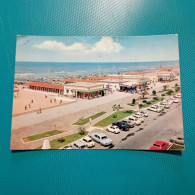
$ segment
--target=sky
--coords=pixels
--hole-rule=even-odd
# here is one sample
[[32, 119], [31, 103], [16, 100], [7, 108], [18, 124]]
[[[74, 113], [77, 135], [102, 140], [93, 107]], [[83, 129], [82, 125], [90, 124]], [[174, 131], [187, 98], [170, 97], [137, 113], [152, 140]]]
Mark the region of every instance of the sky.
[[178, 41], [178, 35], [164, 35], [142, 36], [134, 36], [112, 37], [107, 36], [105, 37], [76, 37], [66, 36], [62, 37], [50, 36], [31, 36], [17, 35], [16, 52], [16, 61], [46, 62], [99, 62], [100, 60], [103, 62], [137, 62], [160, 61], [166, 61], [179, 60]]

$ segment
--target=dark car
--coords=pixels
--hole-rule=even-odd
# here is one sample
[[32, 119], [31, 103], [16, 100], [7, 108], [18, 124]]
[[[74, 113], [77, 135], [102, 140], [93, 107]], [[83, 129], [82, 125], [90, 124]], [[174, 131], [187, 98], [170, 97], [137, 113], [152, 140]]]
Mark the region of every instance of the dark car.
[[120, 130], [125, 131], [129, 131], [130, 128], [131, 127], [124, 122], [122, 121], [118, 121], [111, 124], [118, 126]]

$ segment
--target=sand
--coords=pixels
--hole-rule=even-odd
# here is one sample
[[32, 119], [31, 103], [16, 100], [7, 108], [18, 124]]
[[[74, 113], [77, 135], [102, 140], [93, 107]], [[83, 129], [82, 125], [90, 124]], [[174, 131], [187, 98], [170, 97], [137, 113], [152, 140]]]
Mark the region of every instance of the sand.
[[[35, 91], [24, 88], [23, 87], [22, 85], [16, 85], [19, 90], [18, 97], [16, 92], [14, 92], [13, 99], [13, 103], [12, 116], [15, 116], [19, 114], [22, 114], [30, 112], [37, 112], [39, 108], [43, 109], [41, 110], [53, 107], [58, 106], [72, 102], [73, 100], [68, 99], [64, 97], [58, 97], [58, 95], [56, 94], [47, 93], [39, 91]], [[45, 95], [47, 95], [47, 98], [45, 98]], [[56, 99], [56, 102], [53, 100]], [[33, 102], [30, 101], [34, 100], [33, 101]], [[59, 102], [62, 101], [61, 103]], [[26, 105], [26, 110], [25, 108]]]

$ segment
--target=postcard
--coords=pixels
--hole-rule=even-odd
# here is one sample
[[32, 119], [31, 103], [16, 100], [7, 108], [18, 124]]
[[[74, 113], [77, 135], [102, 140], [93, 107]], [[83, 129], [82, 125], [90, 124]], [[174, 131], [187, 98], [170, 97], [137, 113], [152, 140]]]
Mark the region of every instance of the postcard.
[[14, 81], [11, 138], [11, 150], [87, 149], [113, 149], [148, 150], [184, 150], [184, 140], [181, 95], [180, 73], [178, 39], [178, 35], [127, 36], [72, 37], [42, 36], [36, 36], [18, 35], [16, 45], [15, 76]]

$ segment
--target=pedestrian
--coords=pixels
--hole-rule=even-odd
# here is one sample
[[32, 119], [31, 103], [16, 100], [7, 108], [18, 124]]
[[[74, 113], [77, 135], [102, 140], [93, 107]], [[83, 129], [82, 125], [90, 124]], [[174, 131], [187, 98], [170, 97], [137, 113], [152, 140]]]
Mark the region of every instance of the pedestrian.
[[90, 115], [89, 120], [91, 126], [91, 124], [92, 119]]
[[62, 104], [62, 99], [60, 99], [60, 104]]
[[52, 103], [52, 99], [50, 99], [50, 103]]
[[56, 98], [54, 98], [54, 103], [56, 103]]
[[27, 106], [25, 104], [25, 110], [27, 110]]
[[32, 98], [31, 103], [33, 103], [33, 99]]
[[118, 112], [120, 107], [118, 105], [117, 110]]
[[42, 110], [40, 106], [39, 111], [41, 114], [42, 112]]
[[29, 102], [29, 108], [31, 108], [31, 104]]

